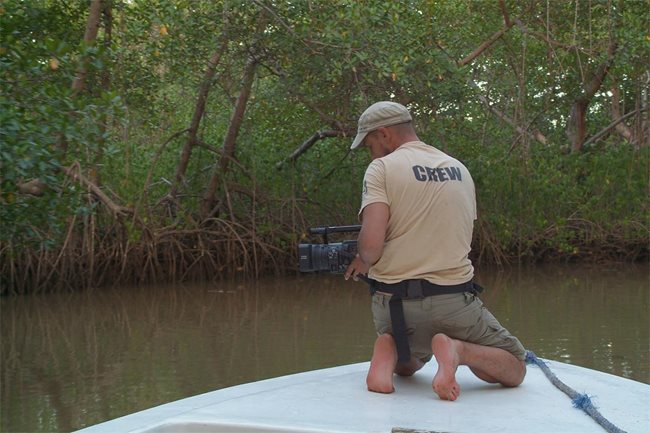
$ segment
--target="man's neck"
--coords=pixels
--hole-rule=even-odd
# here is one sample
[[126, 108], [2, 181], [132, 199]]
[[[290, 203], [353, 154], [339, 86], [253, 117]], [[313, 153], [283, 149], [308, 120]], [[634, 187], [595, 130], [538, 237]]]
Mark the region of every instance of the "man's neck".
[[397, 145], [395, 149], [403, 145], [404, 144], [412, 142], [420, 141], [420, 140], [417, 135], [413, 134], [412, 134], [404, 136], [400, 138]]

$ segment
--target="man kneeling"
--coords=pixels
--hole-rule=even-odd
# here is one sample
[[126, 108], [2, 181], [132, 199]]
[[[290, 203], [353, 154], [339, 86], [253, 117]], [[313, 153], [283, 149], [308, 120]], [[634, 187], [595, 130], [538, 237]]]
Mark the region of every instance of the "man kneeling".
[[346, 279], [367, 274], [371, 281], [373, 317], [378, 334], [367, 379], [369, 391], [393, 393], [393, 374], [412, 375], [434, 356], [439, 364], [432, 386], [441, 399], [455, 400], [461, 392], [454, 375], [459, 365], [466, 365], [482, 380], [511, 387], [520, 385], [525, 375], [525, 348], [484, 307], [477, 295], [480, 288], [472, 282], [474, 271], [469, 255], [476, 210], [474, 183], [468, 170], [462, 163], [439, 150], [420, 141], [414, 129], [409, 111], [403, 105], [384, 100], [370, 106], [359, 118], [357, 135], [350, 149], [365, 147], [369, 150], [372, 160], [364, 175], [361, 208], [359, 214], [362, 225], [358, 240], [358, 255], [350, 264], [345, 274]]

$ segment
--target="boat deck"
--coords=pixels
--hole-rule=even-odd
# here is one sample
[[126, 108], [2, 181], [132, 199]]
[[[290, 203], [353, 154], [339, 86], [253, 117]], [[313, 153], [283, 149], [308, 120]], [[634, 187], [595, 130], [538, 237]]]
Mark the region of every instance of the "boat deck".
[[[420, 432], [564, 432], [604, 432], [603, 428], [581, 410], [573, 407], [570, 398], [555, 387], [537, 366], [529, 365], [525, 382], [517, 388], [505, 388], [478, 380], [467, 367], [460, 367], [456, 376], [462, 390], [459, 399], [453, 402], [439, 400], [430, 385], [438, 365], [433, 360], [411, 378], [395, 377], [395, 393], [386, 395], [368, 392], [364, 386], [368, 363], [355, 364], [286, 376], [223, 389], [170, 403], [80, 430], [84, 433], [145, 433], [298, 432], [310, 433], [335, 432], [390, 432], [414, 430]], [[650, 385], [588, 369], [552, 361], [545, 361], [562, 382], [579, 392], [587, 394], [603, 416], [623, 431], [645, 433], [650, 432]]]

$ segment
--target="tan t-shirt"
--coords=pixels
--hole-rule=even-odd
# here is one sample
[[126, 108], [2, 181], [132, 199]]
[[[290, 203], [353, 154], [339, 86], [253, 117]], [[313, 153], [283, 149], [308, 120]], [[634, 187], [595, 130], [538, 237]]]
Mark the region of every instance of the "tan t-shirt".
[[407, 279], [421, 278], [440, 285], [450, 285], [468, 282], [473, 276], [474, 269], [468, 257], [471, 246], [473, 222], [476, 218], [476, 207], [474, 183], [468, 170], [462, 163], [437, 149], [422, 142], [417, 141], [403, 144], [390, 154], [372, 161], [365, 172], [360, 214], [367, 205], [377, 202], [388, 203], [390, 212], [384, 249], [381, 258], [369, 269], [369, 277], [385, 283], [394, 283]]

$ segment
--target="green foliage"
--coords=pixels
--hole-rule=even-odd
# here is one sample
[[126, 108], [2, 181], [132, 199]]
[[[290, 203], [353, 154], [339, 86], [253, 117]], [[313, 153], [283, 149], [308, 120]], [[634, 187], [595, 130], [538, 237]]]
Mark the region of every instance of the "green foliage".
[[[70, 88], [79, 61], [85, 61], [90, 75], [102, 69], [104, 50], [91, 46], [78, 45], [83, 32], [82, 7], [65, 7], [62, 2], [38, 2], [4, 1], [0, 18], [0, 39], [2, 43], [0, 57], [0, 86], [4, 89], [0, 99], [0, 219], [4, 228], [0, 233], [0, 241], [13, 243], [20, 249], [25, 246], [50, 247], [59, 242], [68, 215], [83, 212], [80, 187], [71, 184], [59, 169], [75, 160], [84, 164], [92, 161], [101, 144], [109, 136], [100, 125], [120, 115], [121, 97], [116, 93], [96, 91], [97, 96], [74, 96]], [[41, 198], [19, 193], [19, 185], [36, 178], [46, 186]], [[105, 149], [107, 156], [118, 152], [113, 145]]]
[[[84, 175], [98, 182], [119, 204], [136, 209], [151, 227], [189, 227], [198, 222], [202, 195], [219, 164], [221, 148], [230, 124], [247, 62], [256, 59], [255, 80], [236, 142], [235, 160], [219, 186], [222, 217], [255, 226], [256, 233], [282, 249], [290, 249], [303, 225], [356, 222], [361, 180], [370, 157], [364, 152], [347, 152], [360, 113], [374, 100], [397, 99], [411, 108], [420, 138], [466, 162], [476, 181], [481, 217], [477, 243], [486, 235], [509, 255], [532, 258], [552, 252], [572, 256], [580, 245], [613, 242], [636, 244], [647, 235], [646, 201], [648, 168], [647, 134], [630, 141], [612, 131], [578, 154], [568, 154], [567, 124], [573, 104], [605, 59], [612, 40], [618, 46], [611, 68], [589, 106], [586, 131], [591, 137], [611, 123], [612, 88], [620, 88], [621, 114], [629, 113], [643, 102], [649, 50], [644, 2], [544, 2], [503, 2], [513, 25], [472, 60], [462, 61], [506, 26], [501, 4], [469, 0], [399, 1], [314, 1], [310, 2], [143, 0], [109, 2], [112, 20], [103, 15], [96, 43], [86, 46], [82, 43], [90, 2], [7, 0], [0, 11], [0, 165], [0, 218], [5, 226], [0, 239], [21, 246], [60, 245], [65, 224], [76, 215], [102, 215], [102, 209], [77, 182], [63, 175], [58, 168], [78, 162]], [[190, 159], [172, 211], [165, 200], [175, 179], [180, 155], [189, 138], [187, 133], [208, 61], [216, 52], [220, 54]], [[318, 130], [339, 130], [342, 137], [319, 140], [293, 163], [275, 167]], [[18, 193], [19, 183], [37, 178], [48, 185], [43, 198]], [[74, 96], [70, 86], [81, 64], [87, 67], [86, 91]], [[143, 229], [132, 223], [125, 228], [131, 243], [140, 239]], [[644, 119], [637, 115], [624, 124], [642, 131]], [[534, 130], [545, 136], [545, 145], [532, 138]]]
[[575, 155], [560, 155], [553, 149], [536, 148], [529, 160], [523, 160], [516, 154], [508, 154], [496, 148], [494, 152], [485, 152], [468, 163], [476, 184], [479, 206], [479, 219], [487, 225], [504, 250], [513, 255], [534, 260], [550, 256], [583, 256], [582, 247], [592, 248], [612, 244], [639, 243], [647, 237], [647, 204], [646, 195], [650, 154], [647, 148], [637, 151], [625, 147], [615, 146]]

